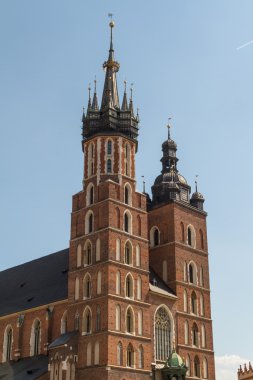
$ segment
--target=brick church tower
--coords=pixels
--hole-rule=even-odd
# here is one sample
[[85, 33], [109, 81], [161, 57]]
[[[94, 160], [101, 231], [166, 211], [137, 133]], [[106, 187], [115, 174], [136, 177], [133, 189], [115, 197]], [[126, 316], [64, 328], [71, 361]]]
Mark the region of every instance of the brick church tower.
[[98, 380], [189, 380], [193, 378], [215, 380], [215, 375], [210, 296], [206, 218], [207, 214], [204, 210], [204, 197], [196, 190], [190, 197], [191, 189], [186, 180], [178, 171], [177, 145], [171, 138], [168, 125], [168, 137], [162, 145], [162, 170], [152, 186], [152, 200], [146, 192], [141, 193], [136, 190], [135, 167], [135, 156], [138, 146], [138, 115], [134, 111], [132, 93], [128, 102], [126, 86], [121, 104], [119, 100], [116, 75], [119, 65], [114, 56], [112, 32], [114, 24], [111, 20], [109, 57], [103, 65], [105, 72], [105, 80], [100, 107], [97, 99], [96, 82], [93, 97], [89, 94], [88, 107], [82, 118], [82, 147], [84, 158], [83, 189], [73, 196], [72, 204], [70, 248], [0, 272], [0, 286], [5, 289], [0, 300], [0, 377], [8, 379], [73, 380], [91, 379]]

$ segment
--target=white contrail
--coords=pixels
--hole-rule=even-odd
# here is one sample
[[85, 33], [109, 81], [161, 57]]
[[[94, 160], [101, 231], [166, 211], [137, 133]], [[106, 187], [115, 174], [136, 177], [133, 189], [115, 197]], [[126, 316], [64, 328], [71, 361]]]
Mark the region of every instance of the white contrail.
[[253, 43], [253, 40], [250, 41], [236, 48], [238, 50], [239, 50]]

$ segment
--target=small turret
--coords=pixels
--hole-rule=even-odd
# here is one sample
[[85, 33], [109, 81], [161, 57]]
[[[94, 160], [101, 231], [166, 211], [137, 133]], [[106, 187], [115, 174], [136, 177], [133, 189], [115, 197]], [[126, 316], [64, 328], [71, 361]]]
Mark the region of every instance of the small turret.
[[198, 188], [197, 177], [199, 176], [196, 176], [195, 185], [195, 192], [192, 194], [191, 199], [190, 201], [191, 205], [197, 208], [202, 211], [203, 211], [203, 205], [205, 200], [203, 196], [199, 191], [198, 193]]

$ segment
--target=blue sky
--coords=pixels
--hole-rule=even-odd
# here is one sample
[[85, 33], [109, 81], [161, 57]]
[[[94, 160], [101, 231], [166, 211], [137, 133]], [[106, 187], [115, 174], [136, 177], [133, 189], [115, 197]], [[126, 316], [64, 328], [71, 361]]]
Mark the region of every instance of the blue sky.
[[22, 0], [2, 0], [0, 4], [0, 158], [1, 192], [0, 203], [1, 253], [0, 270], [61, 249], [68, 246], [70, 226], [71, 196], [81, 189], [83, 164], [80, 137], [82, 105], [87, 106], [87, 85], [97, 76], [98, 92], [101, 97], [104, 74], [101, 67], [107, 55], [109, 41], [108, 12], [114, 13], [116, 25], [114, 41], [116, 58], [121, 64], [118, 80], [121, 96], [124, 80], [134, 83], [134, 104], [140, 108], [141, 126], [139, 140], [139, 150], [136, 158], [138, 186], [141, 190], [141, 175], [145, 176], [148, 190], [160, 171], [161, 143], [165, 140], [167, 117], [172, 115], [172, 136], [178, 142], [179, 169], [192, 186], [195, 174], [199, 174], [199, 190], [205, 195], [208, 224], [215, 349], [219, 366], [217, 380], [236, 379], [237, 361], [253, 358], [252, 339], [252, 319], [253, 307], [251, 302], [253, 253], [252, 246], [253, 182], [252, 159], [253, 119], [252, 95], [253, 83], [253, 44], [238, 50], [239, 46], [253, 39], [253, 26], [252, 22], [253, 4], [251, 0], [204, 0], [110, 1]]

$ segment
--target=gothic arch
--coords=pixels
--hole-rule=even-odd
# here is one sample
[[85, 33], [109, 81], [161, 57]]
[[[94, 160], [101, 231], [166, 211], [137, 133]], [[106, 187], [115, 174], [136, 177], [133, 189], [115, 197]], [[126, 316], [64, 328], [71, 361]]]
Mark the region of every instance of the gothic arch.
[[127, 333], [131, 334], [135, 334], [135, 317], [134, 312], [131, 306], [129, 305], [126, 310], [125, 318], [126, 332]]
[[8, 361], [12, 359], [12, 353], [13, 335], [13, 330], [11, 325], [7, 325], [5, 329], [4, 335], [3, 348], [3, 354], [2, 361], [4, 362]]
[[193, 248], [196, 248], [196, 233], [194, 228], [190, 223], [187, 227], [187, 244]]
[[171, 312], [169, 308], [164, 304], [160, 304], [157, 308], [154, 315], [154, 331], [155, 353], [155, 359], [159, 361], [160, 360], [165, 361], [168, 357], [172, 350], [172, 344], [174, 337], [174, 320]]
[[128, 205], [132, 206], [132, 189], [131, 185], [127, 182], [126, 184], [125, 182], [124, 189], [124, 203]]
[[90, 205], [94, 204], [94, 189], [95, 191], [94, 184], [91, 182], [90, 182], [87, 187], [86, 192], [86, 206], [90, 206]]
[[86, 306], [83, 313], [82, 326], [82, 332], [85, 334], [90, 334], [92, 331], [92, 312], [90, 307], [88, 306]]
[[157, 226], [153, 226], [150, 230], [150, 246], [153, 247], [154, 247], [160, 244], [160, 232], [158, 227]]
[[33, 322], [31, 331], [30, 344], [30, 356], [35, 356], [40, 354], [41, 333], [41, 323], [39, 319], [35, 319]]
[[85, 218], [85, 234], [88, 234], [94, 232], [94, 214], [92, 210], [90, 210], [86, 213]]

